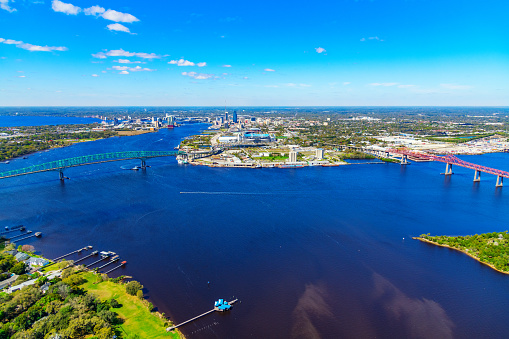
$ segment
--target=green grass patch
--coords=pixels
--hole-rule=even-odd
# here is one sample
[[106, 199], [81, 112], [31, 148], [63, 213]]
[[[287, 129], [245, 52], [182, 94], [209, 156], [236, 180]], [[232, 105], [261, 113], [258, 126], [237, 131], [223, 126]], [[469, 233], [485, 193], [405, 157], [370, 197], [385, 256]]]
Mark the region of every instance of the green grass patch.
[[127, 295], [124, 284], [105, 281], [97, 283], [99, 276], [89, 272], [83, 272], [82, 275], [88, 281], [81, 286], [90, 293], [102, 300], [116, 299], [123, 307], [111, 309], [115, 312], [125, 321], [120, 327], [129, 335], [136, 334], [145, 339], [168, 338], [181, 338], [180, 332], [166, 332], [166, 328], [165, 321], [159, 317], [156, 313], [149, 312], [146, 304], [141, 300], [135, 296]]

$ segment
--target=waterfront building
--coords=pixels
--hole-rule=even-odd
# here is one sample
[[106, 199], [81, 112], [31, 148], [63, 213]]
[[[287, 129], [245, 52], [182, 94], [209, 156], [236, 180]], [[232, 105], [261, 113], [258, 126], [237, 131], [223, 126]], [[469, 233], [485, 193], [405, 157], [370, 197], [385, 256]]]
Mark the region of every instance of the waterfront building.
[[239, 137], [238, 135], [236, 136], [222, 136], [218, 138], [218, 142], [223, 144], [224, 143], [234, 143], [239, 142]]
[[289, 160], [287, 160], [291, 163], [293, 163], [297, 162], [297, 153], [299, 153], [293, 150], [289, 152]]
[[316, 155], [315, 157], [320, 160], [323, 159], [324, 154], [324, 150], [322, 149], [316, 149]]

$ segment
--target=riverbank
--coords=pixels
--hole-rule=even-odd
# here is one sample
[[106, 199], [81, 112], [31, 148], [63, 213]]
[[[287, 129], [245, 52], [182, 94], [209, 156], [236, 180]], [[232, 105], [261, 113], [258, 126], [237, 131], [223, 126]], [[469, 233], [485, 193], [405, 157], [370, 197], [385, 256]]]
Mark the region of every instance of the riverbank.
[[[140, 289], [136, 295], [130, 295], [127, 288], [129, 284], [123, 281], [128, 277], [110, 278], [106, 275], [87, 269], [83, 266], [74, 266], [73, 261], [62, 260], [59, 264], [28, 251], [17, 251], [29, 257], [35, 257], [45, 260], [50, 263], [39, 269], [26, 267], [26, 271], [5, 280], [4, 297], [0, 303], [0, 309], [6, 301], [18, 299], [18, 294], [31, 293], [43, 297], [44, 293], [63, 283], [73, 289], [80, 287], [83, 295], [89, 295], [110, 312], [115, 313], [119, 321], [110, 320], [111, 330], [117, 333], [117, 338], [145, 338], [150, 339], [165, 338], [184, 339], [183, 334], [178, 330], [168, 333], [165, 328], [174, 324], [162, 313], [154, 311], [155, 307], [144, 296]], [[3, 248], [0, 254], [3, 263], [12, 262], [10, 266], [16, 267], [22, 264], [23, 260], [13, 256]], [[42, 330], [33, 324], [29, 323], [23, 329], [0, 327], [0, 333], [16, 333], [21, 330], [29, 331], [33, 330], [40, 334]], [[17, 316], [24, 316], [12, 311], [3, 316], [15, 322]], [[64, 324], [60, 325], [59, 332], [64, 333], [71, 331], [71, 322], [68, 327]], [[43, 309], [40, 316], [52, 316], [51, 311]], [[101, 333], [94, 327], [93, 333], [97, 334]], [[47, 328], [43, 331], [56, 329]], [[69, 276], [75, 276], [72, 280]], [[99, 338], [107, 338], [99, 335]], [[14, 247], [9, 245], [9, 249]]]
[[84, 272], [80, 274], [86, 281], [82, 286], [86, 291], [103, 301], [114, 299], [118, 301], [121, 306], [112, 310], [124, 321], [120, 327], [128, 339], [133, 333], [144, 339], [170, 338], [183, 339], [184, 337], [180, 331], [166, 332], [166, 328], [173, 324], [166, 319], [165, 315], [159, 312], [151, 312], [152, 304], [145, 299], [141, 299], [137, 296], [133, 296], [126, 293], [125, 284], [121, 284], [110, 280], [103, 281], [100, 275], [90, 272]]
[[465, 254], [480, 263], [490, 267], [498, 272], [505, 274], [509, 274], [509, 269], [505, 271], [496, 267], [494, 264], [484, 261], [478, 256], [474, 255], [469, 249], [463, 249], [445, 244], [441, 244], [435, 241], [427, 239], [421, 236], [422, 237], [413, 237], [413, 239], [418, 240], [425, 243], [431, 244], [436, 246], [443, 247], [458, 251], [464, 254]]

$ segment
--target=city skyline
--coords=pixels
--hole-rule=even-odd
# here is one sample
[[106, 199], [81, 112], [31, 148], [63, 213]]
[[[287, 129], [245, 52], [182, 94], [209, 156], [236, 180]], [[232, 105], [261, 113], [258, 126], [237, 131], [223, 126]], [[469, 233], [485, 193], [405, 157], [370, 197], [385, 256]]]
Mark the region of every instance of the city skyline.
[[193, 9], [183, 3], [115, 1], [24, 1], [0, 0], [0, 106], [224, 106], [457, 106], [509, 106], [509, 46], [505, 43], [508, 29], [503, 20], [509, 4], [488, 0], [481, 4], [471, 1], [358, 1], [351, 0], [310, 3], [302, 1], [278, 3], [260, 1], [250, 4], [230, 1], [193, 3]]

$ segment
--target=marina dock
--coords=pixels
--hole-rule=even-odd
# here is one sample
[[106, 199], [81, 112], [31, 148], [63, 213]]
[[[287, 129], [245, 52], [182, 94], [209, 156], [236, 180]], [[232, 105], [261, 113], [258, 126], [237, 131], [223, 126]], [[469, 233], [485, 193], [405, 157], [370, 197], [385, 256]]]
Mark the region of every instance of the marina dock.
[[229, 302], [223, 301], [223, 299], [218, 300], [220, 301], [215, 302], [215, 304], [213, 309], [206, 312], [186, 321], [179, 324], [167, 328], [166, 331], [168, 332], [196, 320], [216, 311], [222, 312], [225, 311], [229, 310], [234, 303], [238, 301], [238, 299], [235, 299]]

